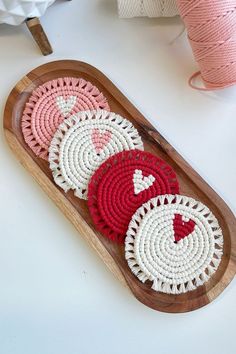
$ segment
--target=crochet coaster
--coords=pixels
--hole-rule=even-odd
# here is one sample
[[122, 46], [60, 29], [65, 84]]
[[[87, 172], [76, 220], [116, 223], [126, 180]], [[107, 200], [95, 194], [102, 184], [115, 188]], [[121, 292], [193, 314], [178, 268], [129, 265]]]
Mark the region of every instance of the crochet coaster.
[[103, 162], [113, 155], [123, 150], [138, 149], [143, 150], [143, 144], [138, 132], [130, 122], [117, 114], [108, 112], [104, 110], [81, 112], [65, 120], [59, 127], [52, 140], [49, 150], [49, 161], [55, 182], [66, 192], [70, 189], [74, 190], [76, 196], [83, 199], [87, 199], [87, 194], [88, 184], [92, 175]]
[[59, 125], [67, 117], [80, 111], [99, 109], [105, 109], [109, 111], [109, 106], [105, 97], [98, 89], [89, 82], [79, 78], [67, 77], [63, 77], [45, 83], [34, 90], [25, 107], [22, 118], [22, 130], [25, 141], [37, 156], [47, 160], [48, 154], [48, 148], [53, 136]]
[[139, 208], [133, 216], [129, 226], [125, 243], [125, 256], [132, 271], [142, 282], [149, 280], [153, 282], [152, 287], [154, 290], [170, 294], [179, 294], [194, 290], [205, 283], [217, 269], [220, 263], [223, 252], [223, 237], [222, 232], [217, 220], [210, 210], [200, 202], [188, 197], [179, 195], [165, 195], [152, 199]]
[[103, 234], [114, 241], [121, 242], [124, 240], [129, 223], [133, 214], [142, 204], [155, 196], [163, 194], [175, 194], [179, 192], [179, 188], [175, 172], [172, 169], [166, 162], [150, 153], [135, 150], [133, 151], [126, 151], [118, 154], [112, 157], [103, 164], [94, 174], [89, 185], [88, 200], [89, 209], [93, 220], [98, 230]]

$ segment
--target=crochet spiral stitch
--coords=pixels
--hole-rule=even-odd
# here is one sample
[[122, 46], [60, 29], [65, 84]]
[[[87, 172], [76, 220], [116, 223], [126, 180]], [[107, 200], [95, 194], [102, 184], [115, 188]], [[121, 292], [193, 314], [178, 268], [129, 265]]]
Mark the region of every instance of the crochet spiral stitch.
[[178, 15], [178, 9], [176, 4], [176, 0], [118, 0], [118, 6], [119, 16], [124, 18], [139, 17], [147, 16], [150, 17], [170, 17]]
[[204, 205], [198, 201], [188, 197], [179, 195], [164, 195], [152, 199], [140, 207], [135, 213], [130, 222], [125, 243], [125, 256], [132, 271], [136, 275], [140, 281], [145, 282], [149, 280], [153, 283], [152, 288], [156, 291], [171, 294], [179, 294], [194, 290], [205, 283], [217, 269], [220, 263], [223, 252], [223, 238], [222, 231], [217, 220], [211, 211]]
[[137, 149], [143, 150], [143, 143], [137, 131], [132, 124], [132, 123], [117, 114], [108, 112], [104, 110], [99, 110], [95, 111], [85, 111], [72, 116], [64, 121], [59, 127], [52, 140], [49, 150], [49, 161], [55, 182], [66, 192], [70, 189], [74, 190], [76, 196], [83, 199], [87, 199], [87, 194], [88, 184], [92, 175], [103, 162], [111, 156], [124, 150]]
[[22, 118], [22, 130], [25, 141], [34, 152], [38, 156], [44, 159], [48, 159], [48, 148], [51, 142], [52, 138], [60, 123], [62, 123], [65, 118], [80, 111], [99, 109], [105, 109], [109, 111], [109, 106], [105, 97], [95, 86], [81, 78], [63, 77], [45, 83], [34, 90], [25, 107]]
[[137, 209], [145, 202], [158, 195], [165, 194], [176, 194], [179, 190], [178, 182], [175, 173], [172, 169], [166, 162], [150, 153], [136, 150], [131, 151], [125, 151], [113, 156], [103, 163], [90, 180], [88, 195], [88, 205], [94, 223], [99, 231], [104, 235], [114, 241], [123, 242], [132, 216]]

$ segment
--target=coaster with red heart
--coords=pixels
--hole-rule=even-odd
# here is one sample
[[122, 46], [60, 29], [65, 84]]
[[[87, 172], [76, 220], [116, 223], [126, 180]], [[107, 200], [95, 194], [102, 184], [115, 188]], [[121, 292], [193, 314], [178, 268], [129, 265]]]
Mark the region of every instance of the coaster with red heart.
[[182, 195], [171, 195], [170, 194], [156, 197], [149, 200], [136, 210], [129, 224], [125, 241], [125, 257], [132, 272], [140, 281], [144, 282], [148, 281], [152, 283], [152, 290], [160, 292], [175, 295], [192, 291], [207, 282], [217, 269], [220, 263], [223, 252], [223, 235], [219, 224], [216, 218], [206, 205], [192, 198]]

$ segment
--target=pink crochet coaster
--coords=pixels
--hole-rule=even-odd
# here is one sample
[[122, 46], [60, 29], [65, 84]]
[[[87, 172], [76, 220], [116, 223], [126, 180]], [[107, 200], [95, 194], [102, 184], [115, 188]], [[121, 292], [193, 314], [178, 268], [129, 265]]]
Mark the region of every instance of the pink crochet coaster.
[[25, 141], [35, 154], [40, 157], [47, 160], [48, 158], [48, 149], [52, 139], [58, 127], [67, 117], [80, 111], [103, 109], [109, 111], [110, 109], [107, 100], [101, 92], [95, 86], [81, 78], [63, 77], [45, 83], [33, 91], [25, 107], [22, 118], [22, 130]]

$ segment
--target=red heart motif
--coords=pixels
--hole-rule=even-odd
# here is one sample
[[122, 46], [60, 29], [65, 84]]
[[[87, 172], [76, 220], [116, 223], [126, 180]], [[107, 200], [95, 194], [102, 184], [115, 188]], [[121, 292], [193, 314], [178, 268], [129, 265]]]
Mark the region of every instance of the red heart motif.
[[194, 231], [195, 223], [194, 221], [190, 219], [189, 221], [183, 221], [182, 215], [178, 214], [175, 214], [174, 216], [173, 225], [174, 231], [175, 243], [176, 243], [182, 239], [183, 239], [189, 235]]
[[100, 153], [106, 145], [110, 140], [112, 135], [110, 131], [106, 130], [104, 131], [106, 132], [101, 133], [98, 128], [94, 128], [92, 131], [92, 142], [94, 146], [97, 153]]

